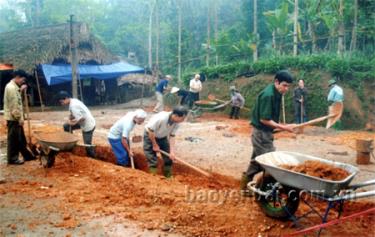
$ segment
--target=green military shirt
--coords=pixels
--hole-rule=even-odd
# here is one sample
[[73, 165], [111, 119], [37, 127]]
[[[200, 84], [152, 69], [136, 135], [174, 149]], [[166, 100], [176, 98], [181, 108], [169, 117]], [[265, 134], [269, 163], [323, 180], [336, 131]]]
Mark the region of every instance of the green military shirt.
[[6, 85], [4, 92], [4, 118], [5, 120], [14, 121], [24, 121], [23, 112], [22, 99], [19, 86], [12, 80]]
[[273, 131], [273, 128], [265, 125], [259, 120], [272, 120], [278, 123], [279, 121], [281, 102], [282, 96], [277, 90], [273, 84], [269, 84], [265, 89], [264, 88], [258, 96], [254, 107], [252, 113], [252, 117], [251, 122], [253, 126], [261, 130], [268, 131]]

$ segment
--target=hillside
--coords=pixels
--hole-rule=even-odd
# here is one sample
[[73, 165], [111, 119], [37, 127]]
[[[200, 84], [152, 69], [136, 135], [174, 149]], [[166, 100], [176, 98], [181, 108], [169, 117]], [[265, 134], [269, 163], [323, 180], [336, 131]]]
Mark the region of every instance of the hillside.
[[[344, 129], [362, 129], [375, 127], [375, 103], [374, 95], [375, 83], [370, 80], [362, 81], [361, 87], [355, 87], [345, 82], [339, 82], [339, 85], [343, 87], [345, 96], [343, 117], [342, 118]], [[285, 97], [286, 117], [287, 122], [293, 122], [293, 106], [292, 102], [293, 90], [297, 85], [297, 80], [301, 78], [305, 80], [305, 85], [308, 90], [307, 112], [309, 120], [310, 119], [326, 115], [328, 104], [326, 99], [329, 91], [328, 85], [328, 81], [332, 78], [329, 73], [316, 70], [309, 72], [294, 70], [292, 72], [296, 80], [292, 87]], [[201, 94], [201, 99], [207, 99], [208, 94], [213, 94], [217, 98], [223, 100], [229, 100], [229, 85], [235, 85], [246, 99], [246, 107], [252, 109], [257, 95], [267, 84], [273, 82], [274, 74], [268, 74], [262, 73], [251, 77], [239, 77], [233, 80], [225, 80], [221, 78], [217, 79], [210, 79], [203, 84], [203, 91]], [[244, 118], [249, 118], [251, 113], [242, 110], [241, 115]], [[224, 111], [217, 111], [220, 113], [229, 113], [229, 107]], [[169, 102], [176, 102], [170, 99]]]

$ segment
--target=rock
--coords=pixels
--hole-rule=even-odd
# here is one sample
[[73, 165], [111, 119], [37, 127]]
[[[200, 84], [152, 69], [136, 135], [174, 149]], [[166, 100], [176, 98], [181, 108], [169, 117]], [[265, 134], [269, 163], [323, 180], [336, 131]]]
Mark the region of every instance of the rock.
[[67, 220], [71, 219], [71, 215], [68, 213], [66, 213], [65, 215], [64, 213], [63, 220]]
[[219, 125], [218, 125], [214, 128], [217, 130], [222, 130], [226, 128], [227, 128], [227, 126]]
[[165, 223], [161, 225], [160, 229], [163, 231], [168, 231], [172, 229], [174, 227], [169, 223]]
[[232, 133], [223, 133], [223, 136], [226, 137], [233, 137], [236, 135]]

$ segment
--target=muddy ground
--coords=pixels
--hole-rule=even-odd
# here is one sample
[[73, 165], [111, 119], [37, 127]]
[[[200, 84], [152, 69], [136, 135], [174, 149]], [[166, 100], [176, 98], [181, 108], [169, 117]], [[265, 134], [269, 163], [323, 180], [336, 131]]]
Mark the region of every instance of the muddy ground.
[[[77, 148], [72, 152], [60, 152], [56, 158], [55, 166], [47, 170], [41, 167], [38, 161], [30, 161], [21, 166], [13, 166], [1, 165], [1, 171], [6, 180], [6, 184], [0, 184], [0, 236], [278, 236], [296, 231], [289, 221], [280, 221], [266, 217], [252, 198], [242, 197], [239, 192], [239, 181], [241, 174], [247, 167], [251, 151], [250, 133], [251, 129], [247, 120], [229, 120], [226, 116], [214, 114], [205, 114], [199, 118], [183, 123], [177, 134], [177, 157], [213, 173], [212, 177], [206, 178], [182, 165], [175, 166], [173, 179], [167, 179], [141, 171], [146, 169], [141, 147], [142, 143], [135, 143], [131, 146], [136, 149], [136, 170], [120, 167], [113, 164], [113, 157], [106, 141], [106, 137], [109, 127], [129, 109], [138, 106], [136, 101], [131, 104], [91, 108], [97, 123], [94, 142], [102, 160], [95, 160], [84, 157], [84, 149]], [[338, 132], [317, 127], [305, 128], [304, 134], [277, 133], [275, 144], [278, 150], [294, 151], [355, 165], [355, 138], [366, 138], [375, 139], [375, 133], [356, 131]], [[323, 231], [322, 236], [374, 236], [375, 215], [361, 217], [330, 227]], [[51, 111], [42, 112], [31, 112], [31, 132], [60, 130], [62, 124], [68, 115], [67, 111]], [[345, 203], [343, 216], [375, 207], [374, 198]], [[361, 169], [353, 183], [375, 178], [375, 164], [357, 166]], [[319, 223], [318, 217], [311, 216], [301, 221], [302, 227], [308, 227]], [[6, 139], [5, 121], [0, 117], [1, 140]], [[315, 200], [311, 202], [322, 212], [327, 203]], [[304, 214], [309, 208], [301, 203], [296, 215]], [[143, 126], [137, 126], [131, 135], [143, 135]], [[144, 101], [147, 110], [151, 110], [151, 102]], [[334, 219], [337, 212], [332, 211], [329, 219]], [[74, 133], [81, 138], [80, 130]]]

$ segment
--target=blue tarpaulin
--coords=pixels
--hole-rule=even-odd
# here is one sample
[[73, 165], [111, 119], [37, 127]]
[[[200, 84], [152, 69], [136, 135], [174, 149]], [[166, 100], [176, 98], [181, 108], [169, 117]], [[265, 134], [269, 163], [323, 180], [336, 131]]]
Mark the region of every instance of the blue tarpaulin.
[[[104, 80], [115, 79], [126, 74], [133, 73], [143, 73], [144, 69], [140, 67], [123, 62], [107, 65], [83, 65], [79, 64], [78, 67], [79, 78], [81, 79], [90, 78]], [[56, 65], [42, 64], [41, 67], [45, 77], [48, 85], [54, 85], [69, 82], [71, 82], [72, 78], [72, 69], [70, 64], [62, 65]]]

